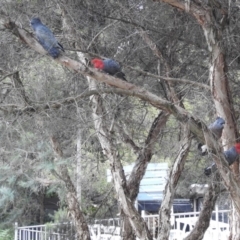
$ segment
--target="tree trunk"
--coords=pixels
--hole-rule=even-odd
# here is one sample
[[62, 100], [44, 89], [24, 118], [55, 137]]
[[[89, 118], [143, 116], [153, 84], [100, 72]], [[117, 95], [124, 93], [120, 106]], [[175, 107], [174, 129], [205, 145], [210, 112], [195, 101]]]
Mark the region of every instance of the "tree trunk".
[[155, 145], [157, 140], [160, 136], [160, 132], [165, 125], [169, 117], [169, 114], [164, 112], [160, 112], [153, 122], [147, 138], [145, 143], [143, 149], [140, 151], [132, 171], [127, 182], [127, 185], [130, 192], [130, 196], [133, 202], [136, 198], [138, 194], [139, 190], [140, 183], [145, 173], [147, 166], [150, 161], [152, 157], [152, 152], [153, 148]]
[[[135, 208], [134, 204], [131, 200], [129, 195], [129, 191], [126, 180], [123, 168], [112, 139], [110, 134], [107, 129], [106, 124], [103, 118], [104, 118], [102, 101], [100, 96], [92, 96], [91, 98], [93, 113], [93, 117], [94, 123], [99, 141], [103, 150], [103, 152], [107, 157], [110, 162], [111, 172], [113, 179], [115, 190], [116, 191], [120, 207], [124, 213], [125, 216], [128, 217], [130, 224], [137, 236], [141, 240], [152, 240], [152, 237], [144, 221], [139, 214]], [[97, 88], [95, 80], [89, 79], [89, 83], [90, 89], [95, 89]]]
[[76, 184], [77, 194], [77, 198], [81, 203], [81, 179], [82, 159], [82, 153], [81, 155], [82, 149], [82, 142], [81, 135], [82, 133], [80, 129], [78, 129], [77, 140], [77, 146], [76, 161], [77, 159], [76, 168]]
[[240, 240], [240, 226], [239, 215], [236, 209], [235, 208], [234, 204], [232, 204], [232, 209], [230, 217], [230, 233], [229, 240]]
[[44, 217], [45, 213], [44, 204], [45, 190], [43, 192], [42, 190], [39, 194], [40, 209], [39, 212], [39, 222], [40, 224], [44, 224]]
[[209, 226], [211, 218], [212, 212], [214, 209], [217, 198], [220, 191], [220, 186], [219, 182], [220, 178], [219, 174], [217, 172], [216, 177], [218, 179], [214, 179], [211, 183], [209, 182], [208, 184], [209, 186], [205, 194], [203, 203], [203, 207], [196, 223], [193, 230], [191, 232], [184, 240], [202, 240], [204, 236], [204, 234]]
[[[77, 198], [77, 193], [74, 185], [68, 173], [68, 170], [66, 165], [62, 164], [59, 167], [59, 175], [57, 172], [56, 174], [60, 180], [61, 179], [64, 182], [67, 190], [67, 200], [68, 212], [74, 222], [78, 237], [78, 240], [91, 240], [89, 230], [83, 214], [81, 210], [80, 205]], [[60, 145], [56, 137], [52, 136], [51, 139], [52, 146], [55, 153], [58, 158], [62, 158], [63, 157], [63, 153]]]
[[[186, 1], [176, 0], [160, 0], [163, 2], [180, 9], [188, 12], [193, 15], [201, 26], [204, 33], [210, 54], [210, 59], [209, 74], [211, 89], [217, 115], [218, 115], [225, 119], [226, 123], [223, 133], [223, 143], [226, 149], [230, 148], [239, 136], [235, 118], [234, 110], [229, 89], [229, 84], [227, 76], [227, 66], [225, 61], [224, 48], [222, 43], [223, 41], [223, 31], [226, 21], [222, 20], [227, 17], [228, 10], [223, 8], [220, 2], [209, 1], [210, 5], [206, 7], [198, 5], [191, 1], [187, 8], [185, 2]], [[239, 239], [240, 237], [239, 230], [237, 222], [240, 222], [240, 203], [238, 194], [235, 192], [239, 191], [239, 187], [235, 188], [234, 189], [233, 184], [240, 186], [239, 171], [239, 162], [235, 161], [232, 168], [235, 176], [230, 173], [230, 177], [226, 176], [227, 172], [222, 170], [223, 166], [215, 156], [214, 160], [215, 160], [226, 187], [230, 192], [234, 206], [232, 214], [234, 221], [231, 227], [232, 235], [232, 239]], [[215, 14], [217, 10], [218, 14]], [[237, 209], [238, 213], [235, 212]]]
[[[107, 129], [103, 129], [101, 125], [101, 119], [102, 115], [101, 113], [102, 109], [101, 100], [99, 101], [99, 96], [95, 96], [91, 98], [93, 100], [94, 104], [92, 105], [93, 111], [93, 118], [96, 120], [94, 121], [96, 129], [105, 136], [108, 134]], [[126, 216], [123, 210], [124, 219], [122, 232], [123, 236], [123, 239], [130, 240], [134, 240], [135, 238], [135, 234], [133, 230], [131, 222], [128, 218], [129, 218], [128, 213]], [[70, 21], [68, 17], [68, 15], [65, 9], [62, 9], [63, 16], [64, 22], [65, 30], [73, 40], [74, 39], [76, 38], [76, 33], [74, 30], [74, 28], [70, 27]], [[102, 145], [102, 149], [109, 150], [110, 157], [110, 162], [113, 161], [121, 161], [117, 159], [116, 160], [116, 156], [114, 152], [112, 156], [110, 152], [114, 150], [114, 146], [109, 142], [101, 136], [102, 137], [99, 137], [100, 144]], [[81, 53], [82, 52], [77, 52], [78, 57], [81, 63], [86, 64], [85, 54]], [[87, 77], [88, 80], [91, 88], [95, 89], [96, 87], [94, 81]], [[145, 239], [145, 235], [144, 236], [139, 239]], [[109, 158], [109, 154], [105, 154], [108, 158]], [[96, 118], [100, 117], [97, 122]], [[98, 116], [99, 112], [100, 110], [100, 116]], [[119, 198], [120, 203], [121, 202], [121, 198]], [[151, 237], [148, 233], [146, 235], [149, 235], [148, 237]], [[117, 185], [114, 184], [116, 189]], [[135, 199], [136, 198], [134, 198], [133, 203]], [[148, 231], [146, 228], [146, 232]], [[100, 125], [97, 124], [100, 123]], [[124, 181], [126, 181], [125, 178]], [[143, 224], [145, 224], [144, 221]], [[121, 168], [122, 170], [122, 165]]]
[[191, 143], [190, 134], [190, 132], [186, 123], [184, 126], [184, 134], [182, 140], [180, 144], [180, 149], [177, 157], [172, 167], [171, 171], [169, 175], [169, 179], [167, 183], [165, 188], [165, 192], [163, 200], [161, 204], [161, 207], [159, 211], [159, 227], [158, 240], [168, 240], [171, 226], [170, 225], [170, 219], [172, 203], [175, 193], [178, 181], [180, 177], [182, 171], [184, 167], [185, 161], [187, 157]]
[[135, 234], [128, 218], [123, 212], [121, 215], [121, 239], [124, 240], [134, 240], [136, 239], [136, 235]]
[[[165, 189], [164, 196], [161, 206], [159, 210], [159, 234], [158, 232], [159, 239], [168, 239], [170, 231], [170, 218], [172, 202], [174, 197], [177, 184], [182, 171], [184, 167], [185, 161], [188, 154], [189, 149], [191, 140], [190, 139], [190, 133], [187, 125], [184, 123], [184, 133], [182, 146], [170, 173], [168, 182]], [[171, 75], [171, 68], [170, 61], [162, 53], [154, 41], [150, 37], [147, 32], [140, 28], [140, 34], [145, 42], [149, 47], [152, 51], [155, 56], [159, 59], [158, 74], [161, 75], [160, 70], [160, 62], [162, 62], [165, 70], [164, 74], [169, 78]], [[168, 100], [170, 100], [177, 105], [184, 107], [181, 100], [175, 90], [173, 83], [169, 81], [165, 81], [161, 84], [163, 87], [163, 89]]]
[[[160, 112], [159, 114], [154, 120], [150, 129], [148, 136], [142, 149], [143, 150], [139, 150], [139, 154], [136, 161], [132, 171], [127, 182], [127, 186], [129, 190], [129, 198], [131, 199], [132, 203], [134, 203], [136, 199], [139, 192], [140, 183], [145, 173], [147, 166], [150, 161], [152, 157], [152, 151], [156, 143], [157, 143], [157, 139], [161, 136], [160, 133], [161, 131], [164, 127], [169, 117], [169, 114], [164, 112]], [[128, 240], [135, 239], [134, 234], [129, 224], [129, 219], [123, 216], [124, 223], [123, 224], [124, 230], [122, 238], [124, 240]]]

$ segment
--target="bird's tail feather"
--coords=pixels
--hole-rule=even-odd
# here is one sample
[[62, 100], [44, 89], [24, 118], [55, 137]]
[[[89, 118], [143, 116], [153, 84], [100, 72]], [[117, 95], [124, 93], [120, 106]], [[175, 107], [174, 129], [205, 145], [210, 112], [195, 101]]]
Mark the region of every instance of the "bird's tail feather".
[[65, 51], [62, 45], [58, 42], [58, 46], [64, 53]]
[[125, 79], [125, 74], [122, 72], [118, 72], [114, 75], [117, 77], [125, 81], [127, 81], [126, 77]]

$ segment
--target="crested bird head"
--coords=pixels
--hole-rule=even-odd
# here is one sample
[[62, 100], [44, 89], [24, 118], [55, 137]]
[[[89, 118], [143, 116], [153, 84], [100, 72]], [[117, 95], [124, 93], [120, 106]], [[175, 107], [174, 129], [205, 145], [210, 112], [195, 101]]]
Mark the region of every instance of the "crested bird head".
[[221, 117], [217, 117], [216, 121], [215, 121], [217, 125], [218, 123], [218, 125], [223, 127], [225, 123], [225, 120], [222, 118]]
[[30, 25], [41, 24], [42, 23], [40, 19], [41, 18], [32, 18], [30, 22], [32, 24]]
[[240, 143], [237, 143], [234, 145], [236, 150], [239, 155], [240, 153]]
[[92, 65], [96, 68], [99, 69], [103, 69], [104, 67], [104, 62], [100, 59], [94, 58], [96, 59], [91, 60]]

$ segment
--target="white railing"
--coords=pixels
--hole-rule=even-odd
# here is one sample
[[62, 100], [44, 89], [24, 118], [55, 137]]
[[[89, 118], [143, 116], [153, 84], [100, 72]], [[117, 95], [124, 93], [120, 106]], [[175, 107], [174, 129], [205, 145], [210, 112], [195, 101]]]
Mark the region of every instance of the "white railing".
[[[15, 225], [15, 240], [76, 240], [76, 233], [73, 225], [69, 223], [67, 224], [53, 224], [19, 227]], [[107, 219], [95, 220], [94, 224], [90, 225], [89, 224], [89, 228], [92, 240], [110, 240], [120, 240], [120, 222], [119, 218], [113, 218], [111, 219]], [[197, 220], [200, 213], [198, 212], [189, 212], [187, 213], [176, 213], [171, 215], [171, 228], [169, 240], [178, 239], [182, 240], [186, 235], [188, 235], [193, 228]], [[222, 211], [213, 212], [209, 227], [205, 234], [204, 239], [224, 240], [228, 238], [229, 232], [229, 210], [220, 210]], [[142, 218], [143, 217], [153, 237], [157, 239], [159, 215], [148, 215], [142, 214]]]
[[[194, 226], [199, 216], [200, 212], [189, 212], [185, 213], [176, 213], [172, 214], [170, 220], [171, 224], [171, 228], [169, 240], [175, 239], [179, 239], [181, 240], [190, 233]], [[208, 240], [211, 239], [218, 240], [223, 240], [228, 239], [229, 231], [229, 210], [222, 210], [218, 211], [213, 211], [209, 227], [205, 234], [204, 239]], [[141, 214], [147, 224], [148, 227], [153, 237], [157, 238], [159, 215], [149, 215]]]
[[[18, 223], [15, 223], [15, 236], [14, 240], [73, 240], [77, 239], [75, 230], [73, 225], [69, 223], [53, 224], [40, 225], [30, 226], [18, 227]], [[115, 225], [104, 225], [97, 221], [96, 220], [97, 224], [89, 225], [90, 236], [92, 240], [110, 240], [108, 239], [116, 240], [120, 240], [120, 227]], [[116, 219], [108, 219], [107, 223], [112, 224]]]
[[22, 227], [18, 227], [17, 223], [15, 223], [15, 239], [13, 240], [73, 240], [75, 237], [75, 231], [74, 226], [70, 223], [49, 224], [44, 225], [26, 226]]
[[[204, 240], [213, 239], [219, 240], [223, 240], [228, 239], [229, 233], [229, 215], [230, 211], [228, 210], [218, 210], [212, 212], [212, 215], [209, 227], [206, 232], [204, 236]], [[185, 236], [189, 234], [192, 230], [198, 218], [200, 213], [198, 212], [192, 212], [194, 213], [182, 214], [174, 214], [175, 220], [175, 224], [174, 228], [177, 232], [181, 231], [184, 232]]]

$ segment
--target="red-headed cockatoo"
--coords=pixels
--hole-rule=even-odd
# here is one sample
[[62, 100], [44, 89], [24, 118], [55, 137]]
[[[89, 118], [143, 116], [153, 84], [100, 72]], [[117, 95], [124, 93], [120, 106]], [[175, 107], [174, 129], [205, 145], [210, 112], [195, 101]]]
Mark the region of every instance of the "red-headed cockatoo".
[[107, 59], [103, 60], [96, 58], [92, 60], [91, 61], [95, 69], [96, 68], [102, 70], [106, 73], [108, 73], [108, 74], [116, 77], [126, 81], [125, 74], [121, 71], [121, 67], [120, 67], [119, 63], [111, 59]]

